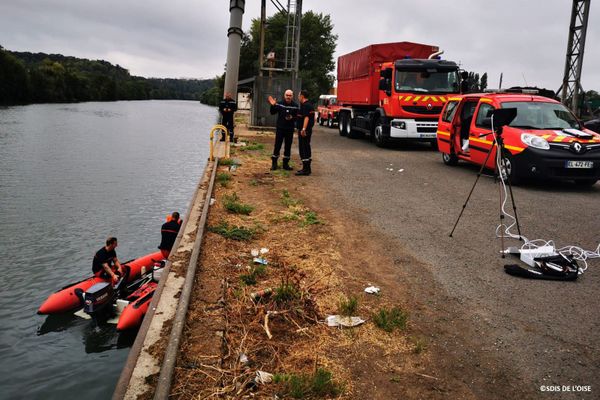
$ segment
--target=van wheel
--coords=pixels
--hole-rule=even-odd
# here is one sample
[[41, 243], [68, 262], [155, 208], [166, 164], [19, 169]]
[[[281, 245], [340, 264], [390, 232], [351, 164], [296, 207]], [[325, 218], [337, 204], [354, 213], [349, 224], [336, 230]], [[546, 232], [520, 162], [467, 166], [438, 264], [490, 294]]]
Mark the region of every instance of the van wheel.
[[338, 119], [339, 119], [338, 126], [339, 135], [342, 136], [346, 136], [346, 125], [349, 124], [349, 123], [346, 112], [341, 114], [339, 114]]
[[378, 119], [375, 124], [376, 124], [375, 128], [373, 132], [373, 139], [375, 143], [378, 147], [386, 147], [388, 142], [387, 138], [384, 136], [383, 131], [383, 127], [381, 123], [380, 119]]
[[516, 166], [511, 156], [507, 154], [503, 159], [503, 164], [504, 164], [501, 168], [500, 174], [503, 179], [508, 179], [512, 185], [518, 185], [521, 181], [517, 174]]
[[327, 120], [327, 127], [332, 128], [333, 128], [333, 120], [332, 116], [329, 116]]
[[455, 154], [443, 153], [442, 154], [442, 159], [444, 163], [445, 164], [449, 166], [455, 166], [457, 165], [459, 160], [457, 156]]
[[316, 122], [320, 125], [322, 125], [323, 124], [321, 119], [320, 114], [317, 114]]

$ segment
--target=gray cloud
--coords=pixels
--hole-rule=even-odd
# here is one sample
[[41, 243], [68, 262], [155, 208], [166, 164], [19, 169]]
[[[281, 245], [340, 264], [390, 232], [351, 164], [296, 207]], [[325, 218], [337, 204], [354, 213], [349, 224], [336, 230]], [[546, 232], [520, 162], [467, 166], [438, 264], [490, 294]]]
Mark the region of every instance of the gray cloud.
[[[471, 0], [447, 1], [439, 0], [403, 1], [379, 0], [363, 1], [333, 0], [326, 2], [315, 0], [304, 0], [304, 9], [331, 15], [339, 39], [336, 57], [369, 44], [405, 40], [437, 45], [446, 51], [443, 57], [460, 62], [465, 69], [481, 73], [488, 72], [490, 87], [497, 87], [500, 73], [504, 74], [504, 86], [529, 84], [554, 89], [559, 87], [563, 76], [571, 7], [571, 2], [564, 0]], [[128, 68], [133, 75], [164, 77], [212, 77], [222, 72], [225, 61], [229, 18], [227, 1], [203, 0], [92, 1], [42, 0], [6, 0], [0, 3], [0, 44], [11, 50], [52, 52], [94, 59], [105, 59]], [[600, 89], [600, 7], [591, 6], [582, 82], [585, 89]], [[248, 29], [251, 19], [259, 17], [260, 0], [247, 0], [243, 29]], [[268, 0], [268, 14], [276, 11]]]

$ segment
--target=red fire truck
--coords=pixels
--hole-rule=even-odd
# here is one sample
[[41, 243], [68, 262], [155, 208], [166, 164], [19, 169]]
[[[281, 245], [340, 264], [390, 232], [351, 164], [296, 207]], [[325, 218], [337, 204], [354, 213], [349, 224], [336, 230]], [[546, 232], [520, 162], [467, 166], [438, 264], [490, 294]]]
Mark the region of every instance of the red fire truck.
[[338, 103], [341, 107], [338, 115], [340, 135], [352, 138], [364, 135], [369, 136], [378, 146], [383, 147], [392, 141], [406, 139], [428, 141], [435, 147], [438, 116], [447, 99], [447, 95], [459, 93], [460, 88], [459, 69], [456, 63], [435, 58], [442, 53], [436, 46], [407, 42], [374, 44], [339, 57], [337, 76], [338, 81], [337, 96]]
[[336, 95], [320, 95], [319, 98], [317, 108], [317, 122], [321, 125], [327, 124], [326, 125], [331, 128], [338, 122], [338, 114], [340, 107], [337, 103], [337, 99]]

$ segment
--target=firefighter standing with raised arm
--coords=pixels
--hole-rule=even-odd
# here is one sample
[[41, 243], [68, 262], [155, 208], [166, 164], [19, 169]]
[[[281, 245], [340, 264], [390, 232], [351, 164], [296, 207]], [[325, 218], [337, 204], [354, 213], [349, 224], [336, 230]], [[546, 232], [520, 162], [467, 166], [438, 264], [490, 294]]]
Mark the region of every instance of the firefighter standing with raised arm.
[[[220, 102], [219, 107], [219, 111], [222, 116], [222, 124], [226, 127], [229, 132], [231, 142], [235, 141], [234, 140], [234, 114], [237, 109], [237, 102], [232, 99], [232, 94], [227, 92], [224, 99]], [[221, 141], [225, 141], [225, 134], [224, 132]]]
[[303, 165], [302, 169], [296, 172], [296, 175], [303, 176], [307, 176], [311, 174], [311, 147], [310, 143], [312, 134], [312, 129], [314, 125], [314, 107], [308, 100], [308, 93], [306, 90], [302, 90], [298, 96], [300, 104], [299, 119], [298, 117], [299, 151], [301, 160]]
[[270, 114], [278, 114], [276, 126], [276, 135], [273, 153], [271, 170], [275, 170], [279, 167], [277, 164], [282, 144], [284, 144], [283, 169], [288, 170], [292, 170], [289, 163], [293, 138], [298, 110], [298, 106], [293, 100], [293, 91], [289, 89], [285, 91], [283, 101], [277, 102], [272, 96], [268, 96], [268, 100], [271, 105]]

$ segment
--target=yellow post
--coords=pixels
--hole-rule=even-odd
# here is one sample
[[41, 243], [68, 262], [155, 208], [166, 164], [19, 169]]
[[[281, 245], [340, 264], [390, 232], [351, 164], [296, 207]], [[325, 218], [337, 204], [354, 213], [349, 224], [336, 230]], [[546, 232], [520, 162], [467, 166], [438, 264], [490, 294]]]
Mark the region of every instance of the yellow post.
[[222, 125], [218, 124], [214, 126], [213, 127], [210, 132], [210, 145], [209, 149], [210, 149], [209, 161], [214, 161], [214, 135], [215, 131], [219, 130], [223, 130], [225, 133], [225, 139], [226, 137], [225, 143], [226, 149], [225, 154], [225, 158], [229, 158], [229, 136], [227, 128]]

